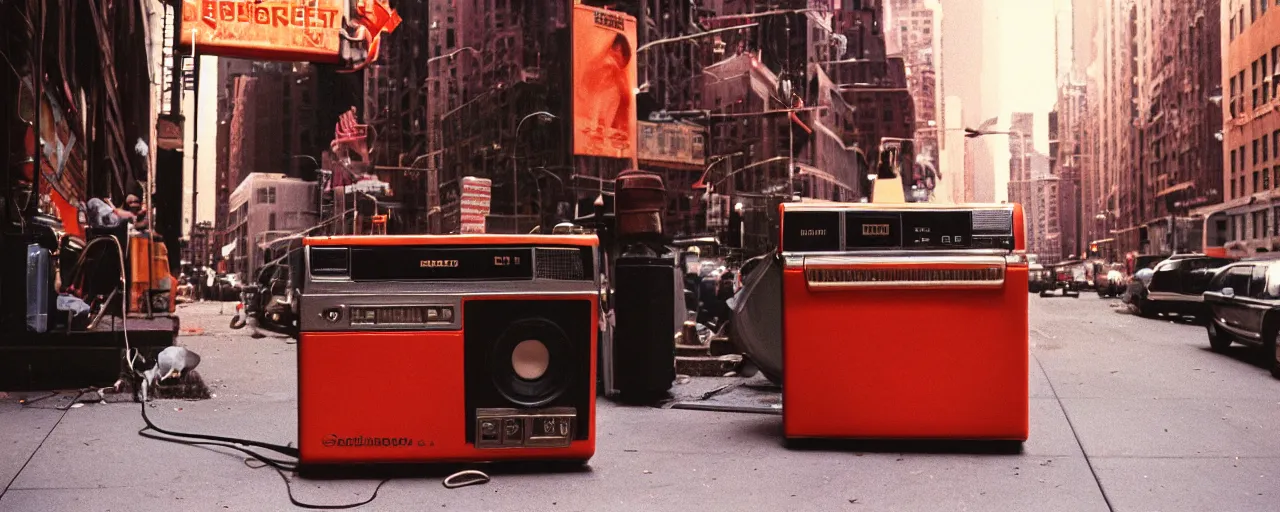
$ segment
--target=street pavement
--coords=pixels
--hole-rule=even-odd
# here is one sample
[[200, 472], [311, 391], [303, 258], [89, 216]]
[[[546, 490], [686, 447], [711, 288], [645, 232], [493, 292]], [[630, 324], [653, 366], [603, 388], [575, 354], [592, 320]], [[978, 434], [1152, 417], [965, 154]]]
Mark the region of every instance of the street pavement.
[[[1179, 321], [1139, 318], [1127, 313], [1117, 302], [1086, 294], [1079, 299], [1031, 297], [1031, 435], [1021, 454], [976, 453], [918, 445], [863, 446], [855, 449], [788, 450], [781, 441], [781, 416], [630, 407], [599, 401], [597, 454], [585, 471], [551, 473], [495, 471], [490, 483], [452, 490], [443, 489], [437, 476], [394, 479], [363, 510], [618, 510], [1155, 511], [1280, 511], [1280, 385], [1240, 346], [1222, 355], [1209, 351], [1204, 328]], [[225, 451], [165, 443], [140, 437], [139, 405], [132, 403], [90, 403], [63, 411], [72, 396], [57, 396], [23, 407], [11, 396], [0, 401], [0, 511], [289, 510], [283, 481], [269, 469], [252, 469]], [[231, 305], [201, 304], [182, 307], [184, 326], [204, 329], [178, 340], [204, 357], [198, 370], [217, 396], [203, 401], [159, 400], [148, 414], [163, 428], [288, 443], [296, 433], [295, 346], [280, 338], [253, 339], [227, 327]], [[378, 480], [294, 480], [293, 491], [300, 500], [313, 503], [355, 502], [368, 497]], [[695, 379], [675, 388], [680, 395], [718, 381]], [[412, 407], [412, 392], [406, 392], [405, 407]]]

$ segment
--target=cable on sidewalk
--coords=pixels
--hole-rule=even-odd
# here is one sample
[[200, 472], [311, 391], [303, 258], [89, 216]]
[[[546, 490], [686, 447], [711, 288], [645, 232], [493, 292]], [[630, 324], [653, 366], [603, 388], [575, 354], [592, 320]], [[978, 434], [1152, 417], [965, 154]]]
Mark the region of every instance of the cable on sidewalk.
[[[194, 446], [215, 446], [237, 450], [247, 455], [242, 461], [248, 468], [255, 469], [270, 467], [279, 475], [286, 485], [286, 491], [291, 504], [298, 507], [316, 510], [336, 510], [356, 508], [370, 503], [376, 499], [380, 490], [391, 478], [382, 479], [374, 489], [370, 497], [360, 502], [347, 504], [313, 504], [300, 501], [295, 497], [292, 488], [292, 481], [284, 472], [298, 472], [298, 462], [269, 457], [249, 448], [251, 446], [263, 448], [296, 459], [299, 454], [298, 448], [229, 437], [168, 431], [157, 426], [147, 417], [147, 405], [144, 401], [141, 405], [141, 413], [146, 426], [138, 431], [140, 436], [162, 441]], [[462, 470], [447, 477], [441, 482], [445, 488], [451, 489], [488, 483], [491, 476], [477, 470]]]

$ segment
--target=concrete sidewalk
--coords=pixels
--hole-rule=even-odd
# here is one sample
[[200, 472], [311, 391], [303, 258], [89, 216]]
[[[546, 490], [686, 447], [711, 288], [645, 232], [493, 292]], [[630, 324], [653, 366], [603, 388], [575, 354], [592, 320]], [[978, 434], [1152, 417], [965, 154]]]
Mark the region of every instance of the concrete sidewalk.
[[[1031, 438], [1022, 454], [1004, 455], [787, 450], [781, 442], [781, 416], [623, 407], [599, 400], [597, 454], [585, 472], [495, 474], [489, 484], [446, 491], [434, 477], [396, 479], [385, 485], [368, 510], [865, 510], [1103, 511], [1109, 508], [1063, 409], [1073, 412], [1084, 446], [1110, 457], [1094, 464], [1117, 510], [1277, 510], [1276, 476], [1280, 473], [1280, 406], [1280, 385], [1239, 370], [1240, 362], [1215, 354], [1193, 353], [1203, 367], [1227, 368], [1220, 377], [1265, 388], [1270, 403], [1237, 401], [1233, 413], [1272, 427], [1269, 437], [1260, 428], [1249, 432], [1221, 423], [1217, 409], [1193, 400], [1158, 402], [1145, 397], [1114, 403], [1075, 397], [1059, 401], [1034, 358], [1031, 367]], [[271, 469], [251, 469], [230, 452], [148, 440], [135, 433], [143, 426], [137, 403], [89, 404], [62, 412], [53, 408], [68, 402], [54, 397], [22, 408], [11, 398], [0, 403], [0, 483], [6, 483], [0, 510], [276, 510], [290, 509], [282, 480]], [[295, 346], [277, 338], [254, 340], [227, 327], [231, 308], [203, 304], [183, 307], [184, 326], [204, 328], [204, 334], [180, 337], [180, 342], [203, 356], [200, 371], [217, 397], [202, 401], [158, 401], [148, 414], [163, 428], [287, 443], [296, 438]], [[1035, 348], [1054, 375], [1058, 393], [1089, 388], [1091, 380], [1109, 378], [1097, 347], [1082, 351], [1065, 349], [1080, 330], [1060, 322], [1059, 312], [1033, 311], [1033, 328], [1056, 338], [1057, 349]], [[368, 497], [377, 480], [294, 480], [294, 493], [301, 501], [326, 504], [356, 502]], [[1177, 427], [1220, 435], [1213, 453], [1256, 454], [1260, 457], [1205, 457], [1194, 448], [1206, 439], [1185, 433], [1181, 441], [1152, 439], [1150, 422], [1179, 420]], [[710, 386], [697, 381], [675, 391], [690, 396]], [[1195, 333], [1176, 325], [1172, 331], [1189, 338]], [[1112, 314], [1100, 300], [1088, 307]]]

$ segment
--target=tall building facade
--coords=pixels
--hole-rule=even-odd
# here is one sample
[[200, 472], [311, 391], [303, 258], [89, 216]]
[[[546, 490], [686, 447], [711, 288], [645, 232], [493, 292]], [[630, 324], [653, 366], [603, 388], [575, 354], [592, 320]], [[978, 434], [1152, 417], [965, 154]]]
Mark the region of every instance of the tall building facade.
[[[461, 178], [471, 176], [491, 179], [493, 184], [489, 232], [528, 232], [552, 212], [572, 219], [571, 205], [562, 200], [580, 188], [599, 188], [598, 178], [580, 184], [574, 178], [581, 175], [598, 176], [598, 172], [576, 172], [570, 154], [571, 127], [569, 2], [523, 2], [512, 0], [461, 2], [431, 0], [429, 7], [435, 27], [428, 30], [427, 87], [428, 150], [424, 161], [435, 167], [438, 183], [441, 232], [458, 232], [460, 219]], [[538, 111], [554, 115], [519, 124]]]
[[1088, 155], [1094, 164], [1088, 173], [1082, 176], [1082, 197], [1087, 198], [1083, 209], [1086, 220], [1093, 213], [1090, 240], [1100, 240], [1116, 254], [1138, 250], [1139, 233], [1132, 176], [1138, 173], [1138, 132], [1136, 128], [1138, 117], [1138, 85], [1136, 81], [1139, 59], [1137, 36], [1138, 18], [1137, 8], [1131, 0], [1105, 0], [1099, 5], [1094, 42], [1096, 59], [1090, 66], [1087, 142], [1092, 151]]
[[915, 131], [914, 136], [917, 162], [915, 179], [923, 183], [930, 174], [936, 175], [941, 163], [942, 135], [940, 131], [944, 129], [941, 105], [940, 69], [936, 61], [939, 56], [937, 50], [941, 32], [935, 9], [924, 0], [890, 0], [889, 19], [887, 24], [892, 36], [896, 38], [904, 62], [907, 85], [914, 102]]
[[249, 174], [257, 172], [282, 174], [294, 178], [308, 177], [317, 166], [324, 142], [319, 114], [320, 106], [315, 66], [303, 63], [258, 62], [219, 57], [218, 113], [217, 148], [206, 149], [217, 152], [218, 161], [211, 171], [217, 174], [216, 191], [201, 191], [216, 194], [218, 215], [214, 223], [215, 245], [221, 247], [235, 239], [230, 232], [230, 196]]
[[1222, 145], [1214, 136], [1221, 126], [1221, 109], [1212, 99], [1221, 95], [1221, 64], [1220, 41], [1219, 0], [1194, 0], [1179, 2], [1137, 2], [1137, 42], [1138, 46], [1136, 127], [1138, 132], [1135, 171], [1124, 177], [1121, 213], [1127, 223], [1125, 236], [1119, 242], [1129, 250], [1162, 254], [1199, 249], [1199, 229], [1190, 228], [1195, 223], [1177, 220], [1189, 216], [1193, 208], [1222, 201], [1221, 185]]
[[364, 120], [374, 134], [370, 141], [371, 170], [382, 181], [390, 185], [391, 196], [382, 205], [395, 205], [386, 212], [389, 216], [387, 229], [389, 233], [423, 233], [429, 230], [430, 203], [437, 199], [433, 173], [427, 170], [426, 158], [428, 147], [427, 81], [431, 40], [429, 36], [430, 10], [426, 0], [396, 1], [395, 7], [402, 20], [395, 31], [382, 37], [379, 58], [364, 69]]
[[1218, 182], [1226, 193], [1226, 201], [1219, 209], [1227, 215], [1223, 227], [1231, 249], [1238, 255], [1252, 254], [1261, 250], [1280, 251], [1280, 165], [1280, 80], [1280, 6], [1261, 1], [1223, 0], [1220, 20], [1222, 60], [1221, 73], [1223, 123], [1221, 128], [1225, 153]]
[[1085, 144], [1087, 112], [1087, 98], [1085, 85], [1071, 82], [1069, 77], [1067, 83], [1060, 85], [1058, 91], [1056, 117], [1056, 127], [1051, 126], [1050, 148], [1052, 174], [1058, 178], [1058, 203], [1061, 252], [1063, 257], [1084, 256], [1091, 241], [1082, 227], [1087, 225], [1084, 216], [1082, 180], [1083, 169], [1090, 163], [1084, 151]]

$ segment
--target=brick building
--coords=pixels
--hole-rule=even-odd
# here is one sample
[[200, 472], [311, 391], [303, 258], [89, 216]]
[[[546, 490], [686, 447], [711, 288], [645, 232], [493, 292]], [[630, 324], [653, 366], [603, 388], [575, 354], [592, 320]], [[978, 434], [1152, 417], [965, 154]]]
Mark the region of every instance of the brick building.
[[217, 203], [218, 215], [214, 225], [216, 246], [222, 246], [234, 239], [228, 235], [231, 194], [249, 174], [257, 172], [277, 173], [296, 178], [308, 177], [318, 163], [305, 157], [317, 158], [327, 140], [321, 130], [318, 82], [314, 67], [304, 63], [257, 62], [219, 57], [217, 173]]
[[1223, 53], [1221, 71], [1223, 121], [1222, 130], [1224, 154], [1219, 182], [1225, 193], [1225, 202], [1216, 209], [1226, 214], [1224, 225], [1229, 246], [1241, 255], [1255, 253], [1260, 249], [1274, 251], [1280, 248], [1280, 176], [1280, 95], [1280, 6], [1262, 1], [1231, 0], [1222, 2], [1220, 31]]
[[1205, 206], [1223, 201], [1222, 144], [1217, 139], [1221, 113], [1217, 104], [1222, 96], [1222, 33], [1230, 19], [1225, 13], [1219, 25], [1219, 0], [1193, 0], [1185, 2], [1132, 2], [1106, 0], [1098, 11], [1093, 81], [1087, 85], [1087, 130], [1080, 159], [1085, 165], [1082, 179], [1082, 220], [1088, 224], [1089, 240], [1114, 239], [1114, 254], [1161, 253], [1200, 248], [1199, 222], [1191, 219]]
[[1222, 145], [1214, 136], [1221, 126], [1221, 109], [1211, 98], [1221, 95], [1221, 43], [1218, 23], [1220, 2], [1216, 0], [1193, 0], [1181, 2], [1137, 2], [1137, 43], [1140, 49], [1137, 70], [1137, 119], [1135, 124], [1138, 130], [1137, 165], [1121, 184], [1128, 189], [1121, 197], [1121, 215], [1128, 223], [1127, 238], [1121, 238], [1122, 245], [1133, 247], [1136, 227], [1136, 246], [1140, 251], [1163, 254], [1194, 249], [1200, 246], [1198, 230], [1187, 230], [1175, 219], [1187, 217], [1193, 207], [1221, 202]]
[[[591, 172], [575, 173], [571, 152], [569, 13], [569, 2], [522, 2], [510, 0], [463, 2], [432, 0], [429, 7], [438, 27], [428, 30], [429, 50], [427, 73], [429, 133], [428, 162], [437, 168], [441, 214], [440, 232], [458, 231], [460, 179], [467, 176], [490, 178], [493, 185], [489, 232], [527, 232], [550, 215], [572, 216], [569, 200], [577, 188], [572, 176]], [[520, 122], [534, 112], [550, 112], [554, 120], [527, 122], [517, 135]]]
[[1135, 81], [1139, 60], [1139, 48], [1137, 40], [1138, 14], [1133, 2], [1125, 0], [1104, 0], [1097, 12], [1097, 28], [1095, 35], [1096, 60], [1090, 65], [1094, 71], [1090, 75], [1093, 80], [1089, 86], [1089, 120], [1088, 135], [1091, 159], [1095, 164], [1092, 171], [1082, 176], [1082, 196], [1088, 199], [1084, 205], [1084, 218], [1093, 220], [1090, 226], [1092, 240], [1115, 238], [1115, 254], [1138, 250], [1139, 233], [1137, 215], [1131, 206], [1137, 193], [1130, 177], [1138, 174], [1138, 132], [1135, 126], [1138, 119], [1138, 86]]

